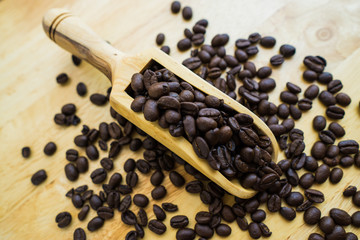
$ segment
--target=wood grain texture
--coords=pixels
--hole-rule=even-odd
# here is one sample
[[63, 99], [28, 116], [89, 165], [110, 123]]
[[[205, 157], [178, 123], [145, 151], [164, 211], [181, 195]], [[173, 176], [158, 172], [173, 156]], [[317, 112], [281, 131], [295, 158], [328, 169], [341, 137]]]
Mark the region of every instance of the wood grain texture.
[[[173, 57], [179, 60], [184, 59], [189, 54], [176, 52], [176, 42], [181, 38], [184, 27], [191, 27], [196, 20], [204, 17], [209, 19], [206, 43], [217, 33], [226, 32], [230, 34], [229, 52], [233, 47], [232, 43], [238, 38], [245, 37], [256, 30], [263, 35], [274, 35], [277, 39], [277, 46], [271, 50], [262, 49], [254, 61], [257, 66], [268, 65], [269, 58], [276, 53], [279, 46], [285, 42], [297, 46], [297, 54], [272, 74], [278, 86], [270, 96], [271, 101], [278, 103], [279, 92], [283, 90], [287, 81], [294, 81], [304, 89], [308, 85], [301, 77], [303, 57], [310, 54], [324, 56], [328, 61], [327, 70], [343, 81], [344, 89], [352, 98], [352, 104], [346, 108], [346, 118], [339, 121], [347, 132], [346, 138], [359, 140], [360, 126], [358, 104], [359, 98], [357, 81], [360, 77], [360, 52], [358, 43], [360, 39], [360, 3], [356, 1], [250, 1], [218, 1], [212, 0], [182, 1], [183, 5], [192, 5], [195, 17], [189, 22], [183, 21], [180, 15], [172, 15], [169, 10], [170, 1], [152, 0], [114, 1], [61, 0], [49, 1], [1, 0], [0, 5], [0, 30], [2, 38], [0, 49], [0, 158], [2, 162], [0, 169], [0, 182], [3, 192], [0, 198], [0, 239], [71, 239], [75, 227], [86, 227], [87, 221], [79, 222], [76, 218], [78, 212], [64, 196], [69, 188], [87, 183], [94, 189], [101, 189], [92, 184], [89, 177], [90, 172], [99, 166], [99, 162], [91, 162], [89, 172], [80, 176], [76, 183], [70, 183], [64, 176], [65, 150], [74, 146], [72, 138], [80, 132], [82, 126], [63, 128], [53, 124], [53, 115], [60, 111], [62, 105], [71, 102], [76, 104], [82, 123], [96, 128], [101, 121], [112, 122], [107, 108], [93, 106], [88, 99], [93, 92], [104, 92], [111, 85], [102, 74], [84, 62], [79, 68], [72, 65], [69, 54], [52, 44], [42, 32], [41, 19], [45, 11], [54, 7], [67, 8], [80, 17], [117, 48], [133, 54], [155, 45], [154, 41], [157, 33], [163, 31], [166, 35], [165, 43], [171, 47]], [[342, 190], [350, 184], [360, 186], [359, 169], [352, 167], [344, 170], [345, 176], [339, 184], [333, 185], [328, 182], [315, 188], [325, 192], [326, 202], [318, 206], [325, 215], [334, 206], [347, 210], [351, 213], [360, 209], [354, 207], [350, 200], [342, 197]], [[305, 225], [302, 219], [302, 213], [298, 213], [296, 220], [290, 223], [283, 220], [279, 214], [269, 214], [265, 222], [273, 232], [271, 239], [306, 239], [311, 232], [319, 232], [318, 228]], [[179, 214], [187, 214], [190, 218], [190, 226], [194, 226], [194, 217], [197, 211], [207, 209], [199, 200], [198, 196], [189, 194], [182, 188], [173, 187], [166, 176], [165, 186], [169, 189], [166, 201], [171, 201], [179, 205]], [[106, 222], [104, 228], [88, 235], [88, 239], [123, 239], [130, 228], [121, 223], [120, 214], [116, 214], [114, 219]], [[311, 119], [318, 114], [324, 114], [325, 110], [317, 99], [311, 111], [305, 114], [296, 124], [305, 131], [307, 147], [318, 138], [311, 127]], [[67, 209], [73, 216], [73, 221], [67, 229], [57, 229], [54, 219], [57, 213]], [[37, 187], [30, 185], [30, 176], [40, 168], [46, 169], [49, 176], [45, 183]], [[143, 157], [125, 148], [115, 162], [115, 171], [123, 172], [122, 164], [129, 156], [137, 159]], [[41, 150], [50, 139], [58, 144], [58, 150], [53, 157], [46, 157]], [[146, 229], [146, 239], [174, 239], [175, 231], [170, 228], [161, 238]], [[140, 185], [136, 190], [150, 196], [151, 186], [145, 176], [140, 176]], [[83, 99], [75, 95], [76, 84], [81, 81], [87, 84], [89, 92]], [[67, 72], [72, 79], [64, 86], [59, 86], [54, 79], [59, 72]], [[242, 232], [233, 222], [231, 239], [250, 239], [247, 232]], [[21, 148], [27, 144], [32, 150], [31, 158], [24, 160], [21, 156]], [[346, 231], [360, 235], [359, 229], [345, 227]], [[174, 214], [169, 214], [165, 221], [167, 225]], [[149, 218], [153, 218], [150, 207], [148, 207]], [[87, 220], [96, 215], [92, 211]], [[193, 179], [186, 174], [186, 180]]]

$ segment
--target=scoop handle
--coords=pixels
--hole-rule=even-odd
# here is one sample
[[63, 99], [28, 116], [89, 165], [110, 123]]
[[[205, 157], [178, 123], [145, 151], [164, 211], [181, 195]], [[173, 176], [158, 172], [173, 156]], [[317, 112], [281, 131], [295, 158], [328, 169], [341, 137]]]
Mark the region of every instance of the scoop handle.
[[42, 22], [43, 28], [48, 37], [61, 47], [76, 56], [88, 62], [107, 76], [111, 80], [114, 69], [119, 61], [124, 55], [124, 54], [112, 46], [101, 38], [88, 26], [79, 18], [73, 15], [69, 11], [62, 9], [50, 9], [45, 14]]

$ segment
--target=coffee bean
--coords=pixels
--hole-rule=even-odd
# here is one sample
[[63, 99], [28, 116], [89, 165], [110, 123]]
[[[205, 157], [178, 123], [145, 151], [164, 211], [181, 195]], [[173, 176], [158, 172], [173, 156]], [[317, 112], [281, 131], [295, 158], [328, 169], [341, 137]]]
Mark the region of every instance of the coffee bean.
[[[188, 58], [183, 61], [182, 64], [189, 69], [193, 71], [194, 70], [195, 70], [200, 67], [202, 63], [199, 57], [190, 57], [192, 58]], [[196, 36], [195, 34], [194, 36]]]
[[95, 160], [99, 158], [99, 154], [97, 149], [94, 145], [90, 145], [86, 147], [86, 154], [90, 160]]
[[96, 210], [103, 205], [103, 203], [99, 196], [94, 194], [95, 195], [92, 195], [89, 202], [91, 207], [95, 210]]
[[209, 153], [209, 147], [206, 142], [202, 137], [196, 137], [193, 142], [192, 145], [195, 152], [200, 158], [202, 158], [206, 159]]
[[121, 219], [123, 222], [124, 223], [128, 225], [135, 225], [136, 223], [136, 215], [130, 210], [126, 210], [124, 211], [123, 211], [121, 215]]
[[250, 235], [253, 239], [257, 239], [261, 237], [261, 230], [258, 223], [251, 222], [248, 227], [248, 230]]
[[281, 101], [282, 101], [289, 104], [296, 104], [298, 100], [298, 98], [295, 94], [288, 91], [283, 91], [282, 93], [281, 91], [280, 97]]
[[325, 216], [321, 218], [319, 223], [319, 227], [324, 233], [329, 234], [334, 230], [335, 224], [334, 220], [331, 217]]
[[132, 187], [132, 188], [136, 186], [138, 182], [138, 176], [136, 172], [132, 171], [130, 172], [128, 172], [126, 176], [126, 182], [128, 186]]
[[315, 71], [309, 70], [307, 70], [303, 72], [303, 76], [304, 80], [308, 81], [309, 82], [313, 82], [318, 79], [318, 75]]
[[76, 240], [86, 240], [86, 235], [85, 231], [81, 228], [77, 228], [74, 232], [73, 235], [73, 239]]
[[41, 169], [43, 170], [38, 170], [37, 172], [32, 175], [31, 180], [32, 184], [36, 186], [39, 185], [47, 179], [47, 175], [45, 170]]
[[256, 32], [251, 34], [250, 34], [248, 38], [249, 41], [254, 44], [254, 43], [258, 43], [260, 41], [261, 37], [262, 36], [258, 33]]
[[285, 207], [281, 207], [279, 213], [280, 211], [281, 216], [283, 216], [286, 220], [291, 221], [295, 219], [296, 215], [296, 213], [294, 209], [293, 208]]
[[196, 234], [200, 236], [201, 237], [207, 238], [211, 238], [214, 234], [214, 230], [211, 228], [209, 226], [196, 223], [195, 226], [195, 230]]
[[175, 216], [170, 219], [170, 223], [171, 227], [176, 228], [185, 228], [189, 223], [188, 217], [183, 215], [177, 215]]
[[323, 164], [319, 166], [315, 173], [315, 182], [319, 183], [320, 184], [325, 182], [328, 178], [330, 174], [330, 168], [325, 164]]
[[159, 49], [162, 51], [166, 53], [166, 54], [170, 54], [170, 48], [167, 46], [163, 46]]
[[171, 171], [169, 174], [170, 179], [171, 181], [175, 186], [180, 187], [184, 185], [185, 184], [185, 180], [179, 173], [175, 171]]
[[151, 181], [152, 185], [157, 186], [159, 186], [162, 182], [164, 178], [164, 174], [160, 171], [155, 171], [152, 175], [150, 179], [150, 183]]
[[230, 235], [231, 233], [231, 227], [226, 224], [219, 224], [216, 228], [216, 230], [215, 228], [217, 234], [220, 236], [221, 236], [225, 237]]
[[211, 41], [211, 46], [214, 47], [218, 47], [226, 45], [226, 44], [229, 40], [229, 38], [228, 34], [218, 34], [216, 35], [215, 35]]
[[281, 65], [284, 61], [284, 59], [283, 55], [279, 54], [278, 54], [276, 55], [275, 55], [270, 58], [270, 62], [272, 66], [277, 66]]
[[260, 45], [267, 48], [271, 48], [274, 47], [276, 43], [276, 39], [270, 36], [264, 36], [266, 37], [262, 37], [260, 41]]
[[62, 107], [61, 112], [67, 116], [69, 116], [75, 114], [76, 110], [76, 106], [74, 104], [68, 103], [70, 104], [66, 104]]
[[136, 166], [135, 160], [131, 158], [130, 158], [126, 160], [124, 164], [124, 168], [125, 172], [127, 172], [134, 171]]
[[102, 94], [97, 93], [90, 95], [90, 101], [94, 104], [98, 106], [102, 106], [106, 104], [107, 100], [108, 101], [106, 96]]
[[90, 209], [89, 205], [84, 205], [78, 214], [78, 219], [81, 221], [83, 221], [86, 217]]
[[345, 135], [345, 131], [343, 127], [339, 124], [335, 122], [331, 122], [333, 123], [330, 123], [329, 127], [328, 127], [331, 132], [334, 133], [335, 136], [339, 138], [343, 137]]
[[303, 62], [305, 66], [311, 70], [312, 70], [318, 73], [322, 73], [325, 67], [325, 65], [323, 61], [317, 56], [309, 56], [305, 57]]
[[192, 181], [186, 184], [185, 188], [187, 192], [192, 193], [200, 193], [202, 191], [203, 187], [203, 186], [202, 182], [198, 180], [193, 180], [195, 181]]
[[159, 206], [155, 204], [153, 204], [153, 211], [157, 219], [157, 220], [162, 221], [166, 218], [166, 214], [163, 209]]
[[317, 116], [313, 119], [313, 128], [317, 131], [321, 131], [325, 128], [326, 124], [326, 119], [322, 116], [319, 115]]
[[79, 82], [76, 87], [76, 90], [79, 96], [85, 96], [87, 92], [87, 88], [85, 84], [83, 82]]
[[280, 49], [280, 53], [286, 58], [292, 57], [295, 53], [296, 51], [295, 47], [292, 46], [288, 44], [285, 44], [281, 46]]
[[104, 220], [102, 218], [98, 217], [95, 217], [91, 220], [90, 220], [87, 226], [88, 230], [91, 232], [95, 231], [102, 227], [104, 224]]
[[314, 172], [318, 167], [318, 163], [315, 159], [315, 158], [311, 156], [307, 156], [305, 162], [304, 168], [309, 171]]
[[342, 154], [354, 154], [358, 152], [359, 148], [359, 144], [354, 140], [343, 140], [345, 141], [340, 141], [338, 144], [339, 149]]
[[81, 173], [87, 172], [88, 168], [88, 162], [87, 158], [86, 158], [82, 156], [76, 159], [76, 168], [80, 174]]
[[151, 191], [151, 195], [153, 199], [157, 200], [163, 198], [166, 194], [167, 192], [165, 187], [161, 185], [156, 187]]
[[312, 107], [312, 101], [310, 99], [304, 98], [305, 99], [300, 99], [298, 103], [298, 108], [303, 111], [306, 111], [311, 109]]
[[97, 208], [97, 212], [98, 216], [105, 220], [113, 218], [114, 214], [114, 212], [112, 208], [104, 206]]
[[55, 220], [59, 228], [64, 228], [68, 226], [71, 222], [72, 218], [71, 214], [68, 212], [63, 212], [59, 213], [56, 217]]
[[326, 112], [326, 114], [329, 118], [334, 119], [342, 119], [344, 117], [345, 113], [345, 111], [339, 107], [338, 107], [334, 105], [327, 107]]
[[182, 11], [182, 15], [185, 20], [190, 20], [192, 17], [192, 9], [190, 8], [191, 7], [185, 6]]
[[232, 208], [230, 206], [226, 205], [224, 205], [223, 208], [222, 208], [220, 213], [223, 219], [224, 220], [230, 223], [234, 221], [235, 221], [236, 217], [236, 216], [232, 210]]
[[56, 79], [57, 83], [62, 84], [68, 83], [67, 82], [69, 79], [68, 75], [66, 73], [62, 73], [60, 74], [56, 77]]
[[315, 179], [314, 175], [311, 173], [306, 173], [302, 175], [299, 181], [300, 186], [305, 189], [306, 189], [310, 188], [313, 184]]
[[135, 194], [133, 198], [133, 201], [136, 206], [144, 208], [148, 205], [149, 201], [149, 199], [143, 194]]
[[166, 230], [166, 225], [165, 225], [161, 222], [157, 220], [150, 220], [149, 225], [148, 223], [148, 228], [153, 232], [159, 235], [163, 234]]
[[351, 186], [349, 186], [345, 189], [343, 193], [344, 197], [349, 197], [355, 195], [357, 190], [357, 187], [355, 186], [349, 185]]
[[96, 169], [92, 172], [90, 176], [91, 178], [93, 183], [95, 184], [99, 184], [105, 181], [106, 177], [107, 177], [107, 173], [105, 169], [103, 168], [100, 168]]
[[327, 91], [322, 91], [319, 95], [319, 100], [326, 106], [330, 106], [336, 104], [336, 98], [332, 95], [333, 94]]
[[317, 224], [320, 220], [321, 216], [321, 212], [318, 208], [314, 207], [311, 207], [305, 211], [304, 214], [304, 219], [305, 223], [310, 224], [308, 225], [313, 225]]
[[337, 103], [342, 106], [346, 107], [347, 106], [351, 103], [351, 98], [345, 93], [341, 93], [337, 94], [335, 98], [336, 98], [336, 103]]
[[353, 195], [352, 200], [353, 204], [354, 204], [359, 207], [360, 207], [360, 191], [358, 191]]
[[156, 37], [156, 44], [158, 45], [162, 45], [163, 44], [165, 39], [165, 35], [163, 33], [159, 33]]
[[317, 233], [313, 233], [309, 235], [308, 240], [325, 240], [325, 238], [321, 235]]
[[69, 163], [65, 166], [64, 170], [65, 168], [65, 173], [67, 178], [69, 179], [67, 180], [73, 181], [77, 180], [79, 175], [79, 172], [77, 168], [74, 164], [70, 163]]
[[324, 131], [319, 132], [319, 136], [320, 140], [326, 144], [333, 144], [335, 141], [336, 137], [331, 131], [327, 130], [322, 130]]
[[196, 234], [194, 230], [189, 228], [182, 228], [184, 229], [179, 229], [176, 234], [176, 239], [179, 240], [191, 240], [195, 239]]
[[302, 204], [304, 200], [304, 199], [303, 195], [299, 192], [291, 192], [287, 198], [285, 199], [286, 203], [290, 205], [290, 206], [294, 206], [296, 207]]
[[344, 240], [358, 240], [357, 234], [356, 236], [355, 234], [351, 232], [347, 232], [346, 235], [346, 239]]
[[339, 92], [343, 87], [342, 82], [339, 80], [334, 80], [330, 81], [327, 85], [327, 89], [329, 92], [334, 94], [335, 93]]
[[267, 207], [270, 212], [276, 212], [280, 210], [281, 206], [281, 201], [280, 197], [276, 194], [271, 194], [267, 202]]
[[316, 141], [312, 147], [311, 151], [311, 155], [316, 159], [323, 159], [325, 157], [326, 151], [326, 146], [323, 142], [319, 141], [317, 141], [317, 143]]
[[332, 208], [330, 211], [330, 217], [334, 220], [336, 224], [343, 226], [347, 226], [351, 224], [351, 217], [348, 213], [343, 210], [336, 208]]
[[247, 218], [241, 217], [237, 217], [236, 221], [240, 229], [244, 231], [248, 229], [248, 223], [246, 219]]
[[80, 195], [81, 194], [74, 194], [72, 197], [72, 202], [76, 209], [77, 208], [82, 208], [82, 207], [84, 203]]
[[351, 219], [352, 225], [358, 228], [360, 227], [360, 211], [357, 211], [353, 213], [351, 217]]
[[173, 1], [171, 4], [171, 12], [176, 14], [177, 13], [180, 11], [181, 7], [181, 3], [178, 1]]
[[330, 173], [330, 182], [334, 184], [339, 183], [343, 176], [343, 172], [342, 169], [338, 168], [333, 168]]
[[263, 92], [269, 92], [275, 88], [276, 87], [276, 83], [274, 79], [270, 78], [266, 78], [262, 79], [259, 83], [259, 90]]
[[49, 156], [53, 155], [57, 149], [56, 144], [54, 142], [50, 142], [46, 144], [44, 148], [44, 153]]
[[261, 210], [258, 210], [256, 211], [251, 214], [251, 218], [253, 222], [259, 223], [265, 220], [266, 216], [266, 215], [265, 211]]

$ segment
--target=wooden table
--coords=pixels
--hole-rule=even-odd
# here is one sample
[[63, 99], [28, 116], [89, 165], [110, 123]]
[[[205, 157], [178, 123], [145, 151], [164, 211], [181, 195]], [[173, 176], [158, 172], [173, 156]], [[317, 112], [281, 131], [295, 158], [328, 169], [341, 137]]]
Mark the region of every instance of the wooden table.
[[[86, 63], [76, 67], [72, 64], [70, 55], [51, 42], [42, 31], [41, 17], [47, 9], [55, 7], [68, 8], [83, 19], [101, 36], [123, 51], [135, 53], [155, 45], [155, 37], [160, 31], [166, 34], [165, 44], [171, 46], [171, 55], [180, 61], [190, 54], [176, 52], [176, 42], [183, 37], [183, 28], [192, 26], [199, 18], [207, 18], [210, 22], [207, 33], [207, 43], [217, 33], [229, 33], [231, 38], [228, 50], [232, 51], [234, 41], [256, 31], [262, 34], [276, 36], [277, 44], [273, 50], [261, 50], [254, 62], [259, 66], [268, 64], [268, 59], [277, 52], [281, 44], [288, 43], [297, 46], [297, 54], [272, 74], [278, 87], [270, 96], [271, 101], [278, 103], [279, 92], [283, 90], [287, 81], [293, 81], [304, 89], [308, 84], [300, 77], [303, 70], [302, 59], [307, 55], [321, 55], [328, 60], [327, 70], [344, 83], [344, 91], [352, 97], [352, 104], [346, 108], [346, 118], [340, 121], [347, 131], [346, 138], [359, 140], [360, 126], [358, 104], [359, 100], [360, 58], [359, 42], [360, 38], [360, 1], [279, 1], [218, 1], [214, 0], [182, 1], [183, 5], [192, 5], [194, 12], [193, 20], [184, 22], [180, 14], [174, 15], [170, 13], [170, 1], [152, 0], [115, 1], [63, 0], [50, 1], [2, 0], [0, 4], [0, 127], [0, 158], [2, 162], [0, 169], [0, 184], [2, 188], [0, 211], [0, 239], [72, 239], [74, 228], [81, 227], [86, 228], [87, 222], [96, 214], [93, 210], [83, 223], [77, 219], [78, 210], [74, 208], [70, 200], [64, 196], [69, 189], [87, 183], [92, 189], [100, 189], [91, 183], [89, 176], [92, 170], [99, 167], [99, 161], [90, 163], [90, 169], [86, 174], [82, 174], [77, 182], [71, 184], [64, 175], [65, 151], [74, 147], [73, 138], [80, 133], [81, 125], [64, 128], [54, 124], [53, 117], [65, 103], [75, 103], [83, 123], [96, 128], [101, 121], [112, 122], [107, 107], [96, 107], [89, 102], [89, 96], [96, 92], [105, 93], [110, 84], [103, 75]], [[352, 213], [357, 210], [348, 199], [342, 197], [342, 190], [350, 184], [360, 186], [359, 169], [353, 167], [344, 170], [345, 176], [339, 184], [333, 185], [327, 182], [321, 186], [327, 201], [319, 206], [325, 216], [332, 207], [339, 207]], [[269, 214], [265, 222], [273, 232], [272, 239], [306, 239], [311, 232], [320, 232], [318, 228], [305, 225], [300, 212], [293, 222], [287, 222], [278, 214]], [[182, 188], [173, 187], [166, 176], [165, 185], [169, 192], [165, 200], [180, 205], [177, 214], [187, 214], [190, 218], [190, 228], [194, 225], [194, 217], [197, 211], [208, 209], [201, 202], [198, 196], [189, 194]], [[120, 214], [116, 213], [112, 220], [107, 221], [101, 230], [87, 234], [88, 239], [122, 239], [131, 228], [121, 223]], [[318, 139], [311, 127], [313, 116], [326, 112], [317, 99], [311, 111], [304, 114], [302, 119], [297, 122], [297, 127], [304, 128], [307, 146]], [[55, 218], [57, 212], [68, 210], [74, 216], [71, 225], [63, 230], [56, 227]], [[47, 181], [36, 188], [30, 182], [30, 176], [41, 167], [47, 170], [48, 177]], [[115, 162], [115, 170], [123, 173], [122, 164], [129, 156], [138, 159], [143, 155], [124, 149]], [[168, 214], [166, 221], [169, 230], [160, 238], [146, 228], [146, 239], [174, 239], [175, 231], [169, 225], [169, 219], [175, 214]], [[142, 192], [149, 196], [152, 188], [147, 176], [142, 175], [136, 192]], [[59, 148], [53, 157], [43, 155], [43, 147], [49, 141], [54, 141]], [[231, 224], [233, 232], [230, 239], [250, 239], [248, 232], [241, 232], [235, 222]], [[70, 83], [60, 87], [54, 79], [60, 72], [66, 72], [71, 78]], [[76, 95], [75, 86], [80, 81], [85, 82], [89, 91], [85, 98]], [[21, 150], [22, 146], [31, 146], [32, 153], [29, 159], [22, 159]], [[360, 235], [360, 230], [349, 226], [345, 229]], [[149, 218], [153, 218], [152, 207], [148, 207]], [[183, 168], [178, 166], [178, 171], [184, 173]], [[185, 174], [187, 181], [193, 178]]]

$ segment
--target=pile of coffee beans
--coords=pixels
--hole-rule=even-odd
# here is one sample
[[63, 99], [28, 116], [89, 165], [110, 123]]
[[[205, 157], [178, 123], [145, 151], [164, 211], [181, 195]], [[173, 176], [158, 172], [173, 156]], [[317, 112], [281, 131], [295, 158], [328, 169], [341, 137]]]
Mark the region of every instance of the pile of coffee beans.
[[[303, 62], [306, 68], [302, 78], [310, 83], [301, 98], [302, 88], [289, 81], [280, 95], [281, 104], [277, 105], [269, 101], [269, 93], [278, 85], [271, 75], [278, 66], [291, 59], [297, 50], [289, 44], [280, 45], [279, 52], [269, 59], [269, 66], [256, 66], [251, 60], [263, 48], [274, 48], [277, 43], [274, 37], [252, 33], [246, 38], [240, 38], [235, 41], [236, 48], [233, 54], [227, 53], [225, 47], [231, 38], [225, 33], [216, 34], [209, 44], [204, 44], [208, 21], [202, 18], [191, 28], [184, 29], [184, 38], [176, 45], [179, 51], [191, 50], [190, 57], [183, 61], [183, 65], [193, 71], [206, 81], [239, 102], [259, 116], [271, 128], [287, 158], [276, 163], [271, 162], [271, 144], [267, 136], [263, 136], [252, 123], [252, 119], [248, 115], [235, 112], [220, 99], [201, 92], [156, 63], [143, 72], [134, 74], [130, 88], [135, 100], [130, 107], [135, 111], [142, 112], [148, 121], [157, 121], [161, 127], [168, 128], [171, 135], [184, 137], [191, 142], [197, 155], [207, 160], [211, 166], [230, 179], [241, 179], [241, 185], [259, 190], [255, 197], [248, 199], [235, 198], [231, 203], [223, 200], [228, 193], [147, 134], [110, 108], [110, 113], [115, 121], [108, 123], [102, 121], [96, 129], [84, 124], [82, 130], [74, 138], [75, 146], [66, 151], [65, 175], [69, 181], [77, 181], [80, 174], [88, 173], [89, 165], [99, 160], [99, 167], [89, 174], [94, 185], [101, 185], [102, 190], [97, 193], [87, 185], [79, 185], [69, 190], [66, 195], [79, 212], [77, 218], [84, 222], [92, 208], [98, 215], [88, 221], [87, 230], [91, 232], [102, 228], [115, 214], [116, 210], [121, 213], [121, 222], [134, 228], [125, 235], [127, 240], [145, 237], [145, 227], [157, 234], [163, 234], [169, 227], [176, 229], [176, 239], [180, 240], [212, 238], [215, 234], [225, 237], [231, 235], [232, 230], [228, 223], [236, 222], [240, 229], [248, 232], [251, 238], [270, 237], [272, 233], [265, 223], [267, 215], [263, 208], [264, 204], [271, 213], [277, 212], [288, 221], [294, 220], [303, 211], [303, 221], [309, 226], [317, 225], [323, 234], [314, 233], [307, 237], [311, 240], [332, 239], [357, 239], [357, 235], [344, 231], [346, 226], [360, 227], [360, 212], [348, 213], [336, 207], [323, 214], [317, 206], [325, 201], [325, 194], [312, 188], [314, 184], [322, 184], [328, 180], [334, 184], [340, 182], [344, 174], [342, 169], [354, 166], [360, 167], [359, 144], [354, 140], [344, 138], [346, 132], [337, 120], [345, 117], [344, 108], [350, 104], [351, 98], [341, 90], [343, 86], [340, 80], [334, 79], [331, 73], [325, 72], [326, 60], [320, 56], [306, 56]], [[208, 207], [208, 211], [201, 211], [192, 216], [181, 215], [181, 207], [166, 201], [168, 191], [163, 184], [167, 174], [175, 188], [184, 188], [189, 194], [198, 194], [202, 203]], [[310, 148], [310, 154], [305, 153], [304, 132], [295, 127], [296, 121], [312, 108], [313, 100], [318, 97], [325, 109], [324, 113], [314, 117], [312, 124], [319, 137]], [[76, 107], [72, 103], [63, 105], [60, 113], [54, 116], [55, 123], [64, 126], [80, 124], [80, 118], [75, 115]], [[114, 161], [121, 156], [122, 149], [128, 146], [130, 150], [143, 153], [143, 159], [127, 159], [123, 164], [124, 173], [114, 172]], [[144, 193], [136, 192], [140, 174], [150, 179], [153, 188], [150, 195], [152, 199], [161, 200], [163, 204], [152, 204], [150, 199]], [[355, 186], [348, 186], [343, 193], [344, 200], [349, 199], [356, 206], [360, 207], [360, 193]], [[73, 217], [67, 210], [53, 216], [59, 228], [70, 227]], [[106, 106], [111, 88], [105, 94], [98, 93], [90, 95], [90, 101], [97, 106]], [[42, 169], [31, 176], [31, 183], [38, 185], [47, 180], [46, 170]], [[165, 41], [165, 33], [157, 34], [156, 42], [165, 53], [170, 54], [170, 47], [162, 45]], [[75, 228], [73, 235], [74, 240], [86, 240], [86, 231], [81, 228]], [[51, 156], [56, 153], [56, 144], [50, 141], [44, 148], [44, 154]], [[183, 165], [186, 173], [193, 176], [193, 180], [187, 181], [176, 169], [178, 165]], [[78, 96], [87, 95], [87, 86], [80, 82], [76, 88]], [[55, 81], [65, 86], [69, 79], [67, 73], [61, 73]], [[192, 8], [184, 7], [181, 12], [185, 20], [192, 19]], [[175, 15], [181, 11], [181, 3], [175, 0], [171, 5], [171, 10]], [[24, 158], [30, 157], [30, 147], [24, 147], [21, 152]], [[170, 219], [170, 227], [164, 221], [170, 212], [179, 212]], [[146, 211], [149, 207], [155, 214], [150, 220]], [[99, 149], [108, 153], [106, 157], [100, 160]], [[78, 58], [71, 56], [75, 66], [82, 64]], [[196, 219], [194, 228], [189, 227], [190, 218]], [[81, 156], [76, 148], [83, 149], [86, 155]], [[319, 88], [325, 84], [325, 91]], [[303, 168], [305, 173], [298, 175]]]

